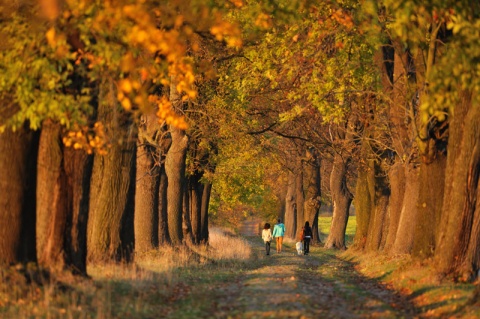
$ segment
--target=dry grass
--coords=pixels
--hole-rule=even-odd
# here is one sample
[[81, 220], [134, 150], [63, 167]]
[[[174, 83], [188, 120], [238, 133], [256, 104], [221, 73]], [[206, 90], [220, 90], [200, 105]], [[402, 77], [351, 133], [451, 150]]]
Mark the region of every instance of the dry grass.
[[[162, 318], [178, 312], [182, 307], [180, 300], [193, 299], [204, 304], [208, 308], [212, 301], [204, 298], [211, 298], [202, 291], [202, 287], [220, 282], [232, 274], [250, 258], [252, 253], [248, 243], [227, 230], [212, 229], [210, 233], [210, 245], [193, 246], [189, 245], [177, 248], [167, 246], [136, 257], [136, 264], [103, 264], [89, 265], [88, 270], [91, 279], [74, 277], [67, 273], [44, 274], [33, 266], [0, 269], [0, 318], [98, 318], [102, 319], [117, 318]], [[203, 305], [195, 308], [208, 313], [208, 309], [202, 310]]]

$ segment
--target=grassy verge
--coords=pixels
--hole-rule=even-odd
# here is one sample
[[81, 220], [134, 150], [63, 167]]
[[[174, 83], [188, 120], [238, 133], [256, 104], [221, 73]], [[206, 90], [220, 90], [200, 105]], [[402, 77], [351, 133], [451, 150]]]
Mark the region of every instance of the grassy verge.
[[[477, 284], [454, 283], [446, 280], [441, 280], [435, 275], [434, 266], [430, 260], [414, 260], [409, 255], [395, 256], [390, 256], [386, 254], [360, 254], [356, 251], [345, 251], [340, 257], [356, 264], [356, 268], [362, 275], [381, 282], [386, 286], [408, 296], [411, 301], [420, 308], [422, 315], [426, 317], [459, 318], [480, 318], [480, 300], [475, 300], [474, 294]], [[353, 243], [356, 227], [356, 216], [349, 216], [346, 232], [346, 243], [349, 247]], [[328, 236], [332, 217], [319, 217], [319, 228], [321, 232], [322, 240]]]
[[355, 263], [358, 271], [367, 277], [378, 280], [388, 287], [408, 296], [411, 301], [421, 310], [422, 317], [443, 318], [480, 318], [480, 308], [479, 301], [473, 299], [476, 284], [456, 283], [446, 280], [442, 280], [437, 276], [435, 276], [434, 266], [431, 260], [416, 260], [407, 255], [395, 256], [391, 256], [384, 254], [359, 254], [353, 251], [347, 251], [341, 255], [341, 257]]

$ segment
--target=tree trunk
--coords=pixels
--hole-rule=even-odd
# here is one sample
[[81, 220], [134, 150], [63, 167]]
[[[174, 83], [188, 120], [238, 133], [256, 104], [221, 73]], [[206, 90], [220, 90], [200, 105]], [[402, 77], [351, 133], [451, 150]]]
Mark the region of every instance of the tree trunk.
[[137, 146], [136, 167], [135, 200], [134, 227], [135, 231], [135, 253], [142, 253], [158, 247], [159, 232], [158, 221], [159, 217], [158, 213], [159, 195], [158, 191], [160, 178], [159, 173], [160, 168], [159, 157], [159, 153], [155, 139], [159, 126], [157, 117], [153, 114], [147, 114], [142, 117], [142, 123], [139, 127]]
[[99, 119], [106, 123], [107, 135], [120, 139], [124, 136], [123, 143], [113, 143], [106, 156], [95, 154], [94, 160], [91, 185], [88, 227], [88, 259], [93, 261], [98, 260], [120, 260], [124, 255], [123, 248], [132, 245], [121, 238], [121, 233], [128, 230], [122, 227], [122, 223], [131, 219], [133, 215], [133, 208], [129, 203], [133, 195], [132, 177], [135, 166], [135, 141], [133, 127], [130, 123], [120, 123], [121, 111], [117, 105], [113, 83], [108, 83], [108, 87], [103, 89], [107, 94], [101, 98], [99, 110]]
[[42, 127], [38, 159], [37, 188], [37, 221], [36, 225], [38, 262], [44, 267], [59, 269], [66, 268], [71, 270], [74, 274], [86, 275], [86, 229], [88, 214], [89, 190], [89, 184], [91, 172], [91, 156], [87, 155], [84, 150], [76, 150], [64, 147], [60, 139], [61, 124], [45, 121]]
[[357, 226], [354, 241], [354, 248], [362, 251], [365, 247], [369, 230], [372, 212], [374, 208], [374, 171], [373, 160], [368, 160], [368, 165], [362, 166], [358, 169], [358, 174], [354, 201], [356, 216], [356, 220]]
[[334, 207], [331, 227], [330, 232], [325, 244], [325, 248], [330, 248], [345, 249], [345, 233], [349, 215], [349, 210], [352, 200], [352, 196], [346, 185], [346, 181], [347, 165], [339, 154], [335, 154], [330, 180], [330, 189], [332, 196], [332, 202]]
[[305, 200], [304, 187], [304, 181], [303, 162], [300, 156], [297, 160], [295, 171], [296, 175], [295, 178], [295, 190], [296, 214], [296, 235], [300, 232], [305, 223], [304, 216], [304, 204]]
[[193, 242], [192, 226], [191, 221], [191, 214], [190, 207], [191, 209], [190, 200], [190, 193], [188, 189], [188, 182], [186, 176], [183, 181], [184, 185], [183, 193], [182, 212], [182, 221], [183, 239], [186, 240], [191, 243]]
[[295, 193], [295, 174], [289, 170], [287, 181], [287, 190], [285, 198], [285, 224], [286, 228], [285, 237], [293, 239], [295, 238], [297, 225], [296, 224], [297, 218], [296, 214]]
[[158, 239], [159, 245], [170, 243], [170, 238], [168, 228], [167, 202], [167, 194], [168, 182], [167, 177], [165, 171], [164, 165], [161, 165], [159, 172], [159, 179], [158, 200], [159, 198], [158, 207]]
[[0, 265], [32, 261], [36, 261], [35, 240], [35, 218], [36, 203], [35, 198], [36, 186], [36, 165], [38, 145], [38, 135], [25, 128], [13, 132], [8, 129], [0, 135], [0, 177], [0, 216]]
[[36, 198], [37, 206], [37, 218], [36, 229], [37, 239], [36, 244], [38, 261], [41, 266], [45, 267], [61, 269], [65, 266], [65, 257], [64, 236], [66, 232], [66, 224], [68, 212], [68, 208], [67, 177], [63, 165], [63, 146], [60, 137], [60, 124], [49, 121], [45, 121], [42, 128], [39, 147], [37, 175], [37, 194]]
[[402, 203], [403, 203], [394, 243], [392, 249], [392, 254], [410, 254], [413, 247], [414, 233], [416, 225], [416, 219], [418, 214], [417, 205], [419, 190], [418, 168], [415, 168], [413, 164], [407, 164], [405, 170], [405, 190]]
[[93, 156], [87, 154], [82, 150], [75, 150], [72, 148], [64, 148], [64, 165], [68, 183], [69, 212], [67, 216], [65, 246], [65, 255], [67, 267], [71, 269], [74, 274], [86, 275], [87, 233], [88, 209], [89, 205], [90, 183], [93, 161]]
[[440, 221], [440, 217], [442, 209], [444, 194], [445, 168], [446, 164], [446, 155], [439, 153], [434, 161], [429, 164], [422, 162], [420, 167], [419, 186], [419, 194], [417, 206], [418, 212], [417, 220], [414, 237], [414, 243], [412, 255], [423, 258], [431, 257], [434, 253], [435, 249], [436, 235]]
[[205, 243], [207, 243], [209, 239], [209, 226], [208, 211], [212, 186], [213, 185], [209, 182], [208, 182], [204, 185], [203, 190], [202, 198], [201, 219], [201, 241]]
[[[183, 205], [185, 185], [186, 154], [188, 145], [188, 138], [184, 130], [171, 126], [170, 129], [171, 140], [172, 142], [167, 154], [165, 162], [165, 170], [168, 180], [167, 197], [168, 201], [167, 205], [168, 223], [169, 234], [172, 244], [177, 245], [181, 244], [183, 240], [182, 221], [183, 223]], [[170, 88], [170, 100], [175, 109], [179, 110], [183, 110], [181, 98], [176, 88], [176, 81], [173, 76]]]
[[463, 93], [462, 100], [455, 106], [455, 113], [449, 115], [451, 119], [447, 156], [446, 177], [442, 216], [438, 236], [437, 247], [435, 253], [435, 260], [440, 272], [460, 276], [465, 280], [472, 280], [477, 276], [480, 265], [479, 252], [480, 248], [479, 231], [480, 206], [478, 202], [479, 189], [478, 185], [480, 172], [480, 107], [472, 104], [472, 98], [469, 94]]
[[305, 220], [310, 222], [312, 229], [312, 235], [311, 244], [320, 244], [321, 242], [318, 229], [318, 216], [321, 203], [321, 194], [320, 165], [320, 161], [314, 149], [307, 151], [307, 160], [305, 161], [306, 191], [306, 197], [304, 210]]
[[398, 160], [389, 170], [388, 176], [390, 183], [390, 190], [391, 192], [389, 201], [389, 205], [388, 209], [390, 218], [389, 219], [388, 232], [384, 249], [386, 251], [390, 251], [394, 244], [397, 232], [400, 219], [405, 191], [406, 184], [405, 171], [403, 165]]
[[387, 211], [390, 194], [390, 190], [387, 181], [385, 177], [385, 173], [379, 163], [375, 160], [373, 163], [373, 176], [371, 176], [372, 180], [373, 196], [372, 210], [370, 218], [369, 226], [366, 244], [366, 249], [370, 251], [376, 251], [380, 249], [385, 245], [387, 234], [386, 230], [388, 230], [388, 211]]
[[189, 180], [190, 206], [190, 211], [192, 230], [192, 236], [194, 244], [199, 244], [201, 241], [201, 219], [202, 197], [204, 185], [200, 182], [201, 176], [198, 172], [190, 177]]

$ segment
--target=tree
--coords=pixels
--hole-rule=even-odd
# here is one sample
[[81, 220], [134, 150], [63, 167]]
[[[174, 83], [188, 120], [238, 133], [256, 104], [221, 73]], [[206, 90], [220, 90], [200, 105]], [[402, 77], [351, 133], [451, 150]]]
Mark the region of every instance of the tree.
[[[170, 126], [169, 130], [171, 137], [172, 143], [167, 153], [165, 161], [165, 170], [168, 182], [167, 191], [167, 213], [169, 234], [172, 244], [178, 245], [183, 242], [182, 220], [183, 210], [183, 204], [185, 185], [185, 164], [188, 141], [188, 137], [182, 129]], [[178, 81], [173, 78], [170, 90], [170, 100], [174, 108], [179, 112], [183, 112], [183, 103], [177, 90]]]
[[111, 136], [123, 137], [123, 143], [113, 143], [106, 155], [95, 154], [91, 182], [88, 227], [88, 260], [106, 260], [110, 259], [117, 260], [127, 257], [133, 247], [133, 237], [128, 238], [122, 237], [122, 229], [127, 228], [133, 229], [134, 174], [135, 154], [135, 128], [123, 115], [115, 98], [115, 89], [112, 81], [106, 80], [101, 86], [99, 112], [98, 117], [108, 124], [105, 132]]
[[90, 177], [92, 160], [91, 156], [82, 151], [64, 147], [61, 138], [61, 125], [46, 120], [42, 128], [37, 162], [36, 225], [36, 243], [38, 262], [41, 266], [48, 268], [69, 269], [74, 273], [86, 275], [86, 231], [88, 212]]
[[36, 169], [35, 160], [37, 155], [38, 145], [38, 134], [25, 127], [14, 132], [8, 129], [0, 135], [0, 149], [4, 155], [9, 154], [15, 158], [13, 162], [10, 156], [0, 156], [0, 176], [2, 176], [0, 183], [2, 194], [8, 194], [8, 196], [0, 196], [0, 202], [3, 208], [0, 214], [0, 263], [3, 265], [36, 260], [35, 239], [35, 230], [33, 221], [35, 221], [35, 201], [25, 201], [24, 198], [34, 198], [36, 189], [35, 184]]
[[305, 197], [306, 197], [304, 210], [305, 220], [311, 224], [313, 235], [311, 241], [312, 244], [322, 243], [319, 236], [318, 221], [319, 210], [321, 205], [321, 192], [320, 160], [315, 150], [312, 148], [306, 151], [305, 165], [306, 185]]

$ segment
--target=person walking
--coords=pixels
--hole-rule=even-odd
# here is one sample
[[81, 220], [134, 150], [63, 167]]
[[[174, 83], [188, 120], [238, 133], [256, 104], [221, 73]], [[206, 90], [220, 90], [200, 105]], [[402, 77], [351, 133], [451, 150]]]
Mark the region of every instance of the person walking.
[[269, 223], [267, 223], [264, 225], [264, 229], [262, 231], [262, 239], [264, 240], [266, 252], [266, 256], [270, 254], [270, 245], [272, 238], [272, 233], [270, 227], [271, 227]]
[[282, 251], [283, 238], [284, 236], [285, 230], [285, 226], [281, 221], [281, 219], [279, 219], [278, 218], [277, 223], [274, 227], [272, 235], [275, 238], [276, 242], [276, 247], [277, 253], [281, 253]]
[[310, 239], [311, 241], [312, 235], [312, 230], [310, 226], [308, 221], [306, 221], [302, 231], [303, 237], [303, 243], [304, 255], [308, 255], [309, 251]]

